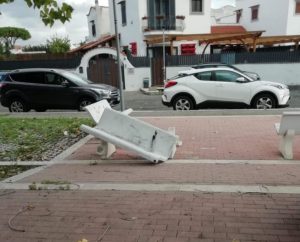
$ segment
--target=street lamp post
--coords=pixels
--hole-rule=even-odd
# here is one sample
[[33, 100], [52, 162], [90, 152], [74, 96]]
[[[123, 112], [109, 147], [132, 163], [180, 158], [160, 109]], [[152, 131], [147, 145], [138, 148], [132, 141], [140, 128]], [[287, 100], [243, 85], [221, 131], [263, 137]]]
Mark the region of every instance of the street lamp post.
[[163, 26], [163, 80], [165, 83], [166, 77], [166, 60], [165, 53], [166, 55], [165, 46], [165, 26]]
[[124, 111], [125, 107], [124, 101], [123, 90], [122, 72], [121, 68], [120, 55], [120, 45], [118, 29], [117, 20], [116, 7], [115, 0], [113, 0], [113, 9], [115, 29], [116, 43], [117, 55], [118, 73], [119, 84], [120, 92], [120, 99], [121, 111]]

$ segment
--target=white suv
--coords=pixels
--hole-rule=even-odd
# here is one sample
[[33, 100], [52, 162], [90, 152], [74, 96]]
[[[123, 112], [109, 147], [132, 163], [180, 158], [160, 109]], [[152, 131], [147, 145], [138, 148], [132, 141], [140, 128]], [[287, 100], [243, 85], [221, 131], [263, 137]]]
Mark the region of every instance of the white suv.
[[163, 104], [170, 107], [172, 106], [174, 110], [190, 110], [207, 106], [223, 106], [236, 105], [240, 105], [260, 109], [266, 109], [286, 106], [290, 98], [290, 91], [286, 85], [274, 82], [255, 80], [243, 73], [231, 68], [224, 67], [222, 68], [219, 67], [215, 68], [193, 69], [182, 72], [181, 73], [165, 83], [164, 91], [162, 97]]

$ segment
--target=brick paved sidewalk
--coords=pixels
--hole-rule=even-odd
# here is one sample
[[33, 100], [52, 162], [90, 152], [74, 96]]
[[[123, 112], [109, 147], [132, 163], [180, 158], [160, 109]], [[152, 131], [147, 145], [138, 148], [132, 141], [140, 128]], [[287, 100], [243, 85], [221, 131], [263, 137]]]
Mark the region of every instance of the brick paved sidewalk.
[[[300, 241], [300, 195], [282, 195], [214, 193], [170, 192], [137, 192], [115, 191], [20, 191], [0, 198], [0, 237], [3, 242], [48, 242], [52, 241], [61, 242], [76, 242], [80, 239], [84, 238], [91, 242], [177, 242], [226, 242], [241, 241], [245, 242], [256, 241], [290, 241], [295, 242]], [[22, 230], [23, 232], [12, 231], [8, 227], [7, 223], [13, 216], [12, 225], [14, 229]], [[16, 216], [20, 208], [30, 206], [31, 209]]]
[[[180, 160], [157, 165], [148, 163], [118, 162], [118, 160], [136, 160], [141, 158], [120, 149], [114, 156], [115, 163], [81, 164], [72, 161], [68, 164], [54, 164], [37, 173], [8, 184], [21, 190], [0, 190], [0, 240], [7, 242], [76, 242], [84, 238], [91, 242], [215, 242], [285, 241], [300, 242], [300, 163], [284, 161], [278, 151], [279, 138], [274, 130], [274, 123], [280, 121], [280, 116], [232, 116], [230, 117], [194, 117], [142, 118], [146, 121], [165, 129], [173, 125], [183, 142], [183, 146], [178, 149], [175, 158]], [[71, 183], [72, 187], [77, 184], [76, 189], [71, 191], [51, 190], [28, 191], [28, 184], [35, 182], [40, 183], [44, 181], [53, 182], [65, 181]], [[74, 152], [67, 160], [99, 160], [95, 154], [97, 141], [93, 139]], [[221, 186], [220, 192], [197, 190], [197, 185], [210, 186]], [[300, 140], [298, 136], [295, 141], [295, 160], [300, 160]], [[242, 186], [244, 191], [232, 189], [236, 192], [221, 190], [225, 187]], [[230, 162], [226, 164], [217, 160], [247, 160], [250, 162]], [[268, 186], [278, 187], [275, 194], [268, 192]], [[129, 184], [140, 185], [138, 189], [130, 191]], [[250, 186], [265, 188], [253, 193]], [[115, 190], [105, 188], [107, 184], [115, 184]], [[176, 188], [177, 184], [188, 187], [186, 190]], [[150, 184], [155, 185], [158, 190], [151, 190]], [[83, 186], [90, 184], [90, 188], [84, 190]], [[191, 183], [196, 189], [189, 191]], [[292, 193], [290, 188], [296, 188]], [[92, 189], [94, 183], [97, 187]]]
[[[278, 150], [280, 137], [276, 133], [274, 126], [275, 122], [280, 122], [280, 116], [223, 116], [221, 117], [185, 117], [143, 118], [142, 120], [153, 124], [161, 128], [166, 129], [169, 127], [176, 127], [176, 132], [183, 141], [183, 146], [178, 148], [174, 159], [201, 159], [224, 160], [281, 160], [282, 157]], [[97, 139], [93, 139], [79, 149], [67, 159], [74, 160], [89, 160], [100, 159], [95, 153], [98, 143]], [[124, 160], [141, 159], [135, 155], [120, 149], [118, 150], [112, 159], [117, 160]], [[300, 137], [296, 135], [294, 146], [294, 160], [300, 160]]]
[[61, 164], [52, 166], [43, 171], [24, 179], [18, 182], [41, 182], [46, 180], [55, 181], [68, 181], [74, 183], [93, 183], [97, 182], [104, 183], [108, 182], [117, 183], [139, 183], [143, 184], [152, 183], [172, 183], [207, 184], [248, 185], [295, 185], [300, 186], [300, 164], [291, 165], [286, 165], [282, 164], [278, 165], [272, 164], [268, 165], [240, 164], [192, 164], [188, 163], [174, 164], [162, 164], [158, 165], [146, 164], [107, 164], [91, 165], [87, 164]]

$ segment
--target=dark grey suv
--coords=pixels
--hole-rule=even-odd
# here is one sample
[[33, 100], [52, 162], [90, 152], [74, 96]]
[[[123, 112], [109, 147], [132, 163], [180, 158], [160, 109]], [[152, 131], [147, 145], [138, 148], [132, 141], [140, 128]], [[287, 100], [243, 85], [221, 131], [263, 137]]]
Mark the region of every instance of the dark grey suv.
[[91, 82], [72, 72], [55, 69], [22, 69], [5, 73], [0, 84], [0, 99], [2, 105], [9, 108], [10, 112], [26, 112], [32, 109], [41, 112], [45, 111], [48, 109], [75, 109], [82, 111], [85, 106], [103, 99], [106, 99], [112, 106], [118, 104], [120, 100], [119, 90], [115, 87], [103, 84], [96, 84]]

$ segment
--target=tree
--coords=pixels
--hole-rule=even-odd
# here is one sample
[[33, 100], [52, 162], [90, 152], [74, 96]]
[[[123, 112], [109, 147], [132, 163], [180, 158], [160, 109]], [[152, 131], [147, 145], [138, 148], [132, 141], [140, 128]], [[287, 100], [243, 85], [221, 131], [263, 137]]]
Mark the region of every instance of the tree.
[[69, 51], [70, 49], [70, 41], [68, 37], [60, 37], [56, 35], [47, 40], [47, 44], [48, 50], [50, 53], [54, 53], [56, 54], [61, 53], [65, 53]]
[[[45, 25], [49, 25], [52, 26], [56, 20], [60, 21], [63, 23], [70, 20], [72, 15], [73, 9], [69, 4], [63, 3], [60, 7], [58, 4], [56, 0], [24, 0], [28, 6], [29, 7], [37, 8], [40, 12], [40, 16]], [[0, 4], [7, 3], [11, 3], [15, 1], [16, 0], [0, 0]]]
[[9, 54], [9, 50], [12, 49], [18, 39], [27, 40], [31, 38], [31, 36], [29, 32], [25, 29], [24, 28], [8, 27], [0, 27], [0, 43], [3, 43], [5, 50], [6, 53]]
[[0, 56], [4, 54], [4, 47], [2, 43], [0, 41]]

